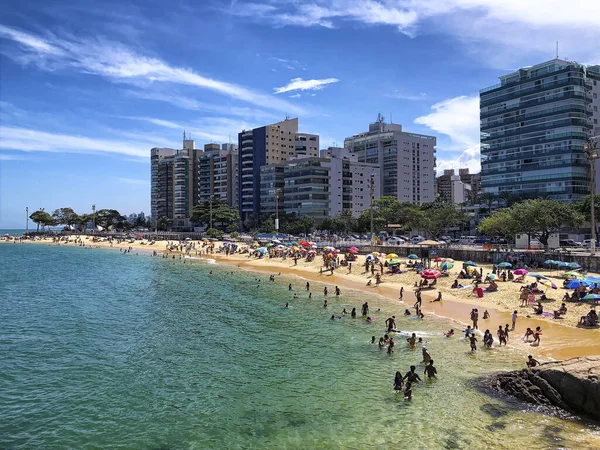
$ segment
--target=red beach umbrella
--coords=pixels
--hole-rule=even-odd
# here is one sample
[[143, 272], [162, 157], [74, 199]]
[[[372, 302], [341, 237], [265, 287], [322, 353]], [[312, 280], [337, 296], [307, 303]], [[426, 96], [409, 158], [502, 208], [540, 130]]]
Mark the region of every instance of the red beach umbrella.
[[446, 258], [438, 257], [434, 259], [434, 262], [443, 262], [446, 260], [444, 259]]
[[307, 241], [305, 240], [300, 242], [300, 246], [305, 247], [310, 247], [311, 244]]
[[441, 276], [441, 272], [437, 270], [431, 269], [425, 269], [427, 270], [423, 270], [420, 274], [421, 277], [427, 279], [436, 279], [440, 277]]
[[353, 246], [354, 247], [350, 247], [348, 250], [349, 253], [354, 254], [358, 253], [358, 248]]

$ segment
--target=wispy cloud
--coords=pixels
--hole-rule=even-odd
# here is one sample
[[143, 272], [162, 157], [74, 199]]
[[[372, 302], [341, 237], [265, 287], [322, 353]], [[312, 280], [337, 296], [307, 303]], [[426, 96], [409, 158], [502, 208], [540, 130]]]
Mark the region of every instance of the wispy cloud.
[[306, 67], [296, 60], [284, 59], [275, 57], [271, 57], [268, 59], [277, 63], [287, 69], [292, 70], [306, 70]]
[[[411, 0], [296, 0], [272, 2], [268, 5], [260, 6], [254, 3], [237, 2], [228, 12], [252, 20], [270, 24], [274, 27], [289, 26], [340, 28], [351, 22], [374, 26], [393, 26], [406, 35], [413, 37], [419, 34], [440, 34], [453, 36], [465, 45], [465, 51], [478, 57], [484, 65], [505, 68], [516, 68], [529, 58], [551, 58], [555, 40], [560, 41], [562, 54], [585, 63], [600, 63], [600, 46], [593, 44], [600, 42], [600, 28], [590, 21], [590, 17], [600, 17], [600, 1], [576, 0], [569, 2], [558, 0], [429, 0], [425, 1]], [[581, 45], [582, 41], [591, 45]]]
[[25, 157], [20, 155], [8, 154], [4, 153], [0, 153], [0, 161], [17, 161], [24, 160], [29, 159]]
[[322, 90], [326, 85], [334, 83], [341, 81], [336, 78], [318, 79], [304, 80], [301, 78], [295, 78], [290, 80], [288, 84], [282, 87], [274, 88], [276, 94], [287, 92], [301, 90], [299, 91], [314, 90]]
[[97, 40], [72, 39], [68, 40], [49, 35], [45, 37], [37, 36], [12, 28], [0, 25], [0, 36], [19, 44], [20, 51], [16, 52], [5, 45], [0, 48], [5, 55], [24, 64], [34, 64], [45, 70], [73, 69], [83, 73], [98, 75], [116, 82], [135, 84], [143, 83], [171, 83], [196, 87], [213, 91], [231, 98], [274, 110], [299, 114], [303, 112], [301, 108], [267, 94], [260, 93], [239, 85], [206, 77], [196, 73], [190, 69], [172, 66], [159, 59], [139, 54], [128, 48], [113, 42]]
[[148, 157], [150, 148], [141, 146], [139, 142], [133, 141], [124, 141], [101, 139], [63, 134], [58, 134], [26, 128], [7, 126], [2, 126], [2, 138], [0, 142], [0, 149], [30, 152], [79, 153], [88, 154], [92, 153], [103, 154], [119, 154], [137, 157]]
[[141, 179], [122, 177], [116, 177], [116, 180], [122, 183], [136, 185], [149, 185], [149, 180], [145, 179]]
[[212, 104], [199, 101], [192, 97], [188, 96], [170, 93], [160, 92], [145, 89], [143, 90], [124, 90], [125, 95], [147, 100], [165, 102], [181, 109], [196, 111], [202, 111], [215, 113], [228, 116], [236, 116], [245, 118], [251, 120], [281, 120], [281, 116], [261, 109], [246, 107], [234, 106], [223, 104]]
[[390, 94], [386, 95], [386, 97], [404, 100], [411, 101], [417, 101], [426, 100], [427, 98], [427, 94], [422, 92], [417, 95], [404, 94], [399, 91], [396, 89]]
[[444, 145], [443, 139], [438, 141], [438, 171], [455, 167], [467, 167], [478, 172], [480, 168], [480, 158], [479, 129], [480, 122], [479, 113], [479, 95], [473, 96], [461, 96], [448, 99], [433, 105], [431, 113], [417, 118], [414, 122], [427, 127], [436, 132], [447, 136], [449, 141]]

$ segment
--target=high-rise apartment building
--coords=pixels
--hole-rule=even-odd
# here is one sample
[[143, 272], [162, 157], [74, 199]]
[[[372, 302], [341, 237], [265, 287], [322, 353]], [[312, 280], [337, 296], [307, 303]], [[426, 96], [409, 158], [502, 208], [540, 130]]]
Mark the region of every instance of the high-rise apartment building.
[[584, 144], [598, 126], [600, 66], [586, 67], [577, 63], [559, 58], [530, 67], [500, 77], [500, 84], [480, 90], [482, 191], [498, 195], [508, 194], [515, 195], [542, 196], [573, 203], [589, 192], [589, 164], [584, 149]]
[[293, 118], [251, 130], [245, 130], [238, 134], [239, 207], [242, 220], [246, 220], [253, 215], [257, 220], [261, 212], [261, 167], [266, 165], [281, 164], [288, 160], [301, 156], [309, 155], [314, 156], [318, 155], [319, 145], [319, 140], [318, 136], [298, 132], [298, 118]]
[[444, 170], [443, 174], [436, 178], [436, 184], [437, 194], [439, 198], [445, 201], [458, 204], [464, 203], [475, 199], [480, 187], [480, 174], [470, 174], [468, 168], [461, 168], [457, 175], [453, 169]]
[[237, 207], [237, 190], [238, 182], [236, 174], [237, 172], [237, 147], [232, 144], [223, 144], [223, 148], [218, 144], [205, 144], [204, 149], [204, 154], [198, 158], [198, 176], [197, 181], [199, 194], [197, 199], [197, 203], [205, 202], [215, 197], [226, 202], [233, 207]]
[[344, 146], [357, 156], [359, 162], [374, 164], [379, 166], [381, 183], [379, 192], [379, 196], [395, 196], [399, 201], [420, 204], [435, 201], [436, 137], [402, 131], [402, 126], [398, 124], [386, 124], [383, 117], [379, 115], [377, 121], [369, 126], [369, 131], [345, 139]]

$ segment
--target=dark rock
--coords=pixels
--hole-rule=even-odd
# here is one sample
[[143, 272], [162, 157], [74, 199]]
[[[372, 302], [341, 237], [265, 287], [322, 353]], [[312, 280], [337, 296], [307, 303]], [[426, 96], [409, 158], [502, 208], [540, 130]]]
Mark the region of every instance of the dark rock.
[[582, 357], [559, 362], [545, 363], [533, 369], [510, 372], [497, 374], [490, 379], [490, 386], [494, 389], [499, 390], [524, 401], [537, 405], [555, 406], [573, 413], [588, 415], [600, 421], [600, 357]]

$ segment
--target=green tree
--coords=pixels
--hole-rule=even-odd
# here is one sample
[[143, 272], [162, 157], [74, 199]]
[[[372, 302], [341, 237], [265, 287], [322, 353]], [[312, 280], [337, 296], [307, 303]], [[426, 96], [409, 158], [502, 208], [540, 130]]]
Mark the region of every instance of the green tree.
[[275, 231], [275, 223], [273, 218], [268, 217], [268, 218], [263, 219], [260, 223], [259, 227], [259, 231], [263, 233], [274, 233]]
[[53, 217], [47, 212], [42, 209], [34, 212], [28, 217], [37, 225], [37, 230], [38, 232], [41, 225], [43, 230], [47, 226], [51, 226], [56, 223]]
[[500, 209], [490, 216], [483, 219], [476, 229], [482, 234], [492, 238], [496, 236], [512, 239], [513, 235], [519, 232], [519, 227], [515, 221], [511, 210], [507, 209]]
[[66, 208], [60, 208], [55, 210], [52, 215], [53, 218], [56, 222], [58, 224], [66, 225], [70, 227], [76, 224], [78, 224], [80, 219], [78, 214], [74, 212], [73, 208], [64, 207]]
[[240, 217], [238, 209], [232, 207], [225, 201], [215, 198], [212, 201], [212, 207], [210, 201], [207, 201], [195, 206], [192, 210], [191, 219], [193, 223], [206, 226], [211, 226], [211, 210], [212, 212], [212, 225], [213, 227], [225, 230], [229, 225], [236, 225], [240, 222]]
[[208, 238], [219, 239], [224, 235], [224, 232], [218, 229], [213, 228], [209, 228], [204, 232], [204, 236]]
[[95, 213], [95, 221], [97, 226], [100, 226], [106, 230], [120, 228], [122, 228], [124, 222], [126, 222], [126, 218], [120, 214], [117, 210], [111, 209], [101, 209]]
[[584, 215], [577, 211], [575, 206], [554, 200], [538, 199], [531, 199], [516, 204], [511, 207], [497, 211], [490, 217], [482, 222], [477, 230], [491, 237], [497, 234], [505, 236], [516, 233], [526, 233], [530, 239], [536, 237], [543, 245], [547, 246], [549, 235], [563, 227], [570, 227], [579, 226], [584, 220]]
[[437, 201], [432, 203], [423, 205], [411, 224], [415, 227], [422, 229], [432, 238], [437, 239], [443, 233], [450, 228], [458, 227], [468, 221], [468, 217], [460, 210], [453, 205], [442, 201]]
[[164, 216], [157, 219], [156, 228], [162, 231], [167, 231], [170, 227], [172, 223], [172, 219], [166, 216]]
[[290, 221], [283, 230], [287, 233], [292, 234], [304, 234], [302, 233], [308, 234], [314, 226], [314, 218], [307, 216], [303, 216], [293, 221]]
[[479, 201], [483, 202], [486, 205], [487, 209], [487, 213], [490, 214], [492, 213], [493, 204], [496, 200], [497, 202], [497, 198], [493, 193], [487, 192], [483, 192], [479, 197]]
[[[578, 202], [573, 205], [577, 212], [583, 215], [586, 221], [591, 221], [591, 196], [587, 195]], [[594, 204], [596, 219], [598, 218], [598, 214], [600, 214], [600, 195], [594, 195]]]

